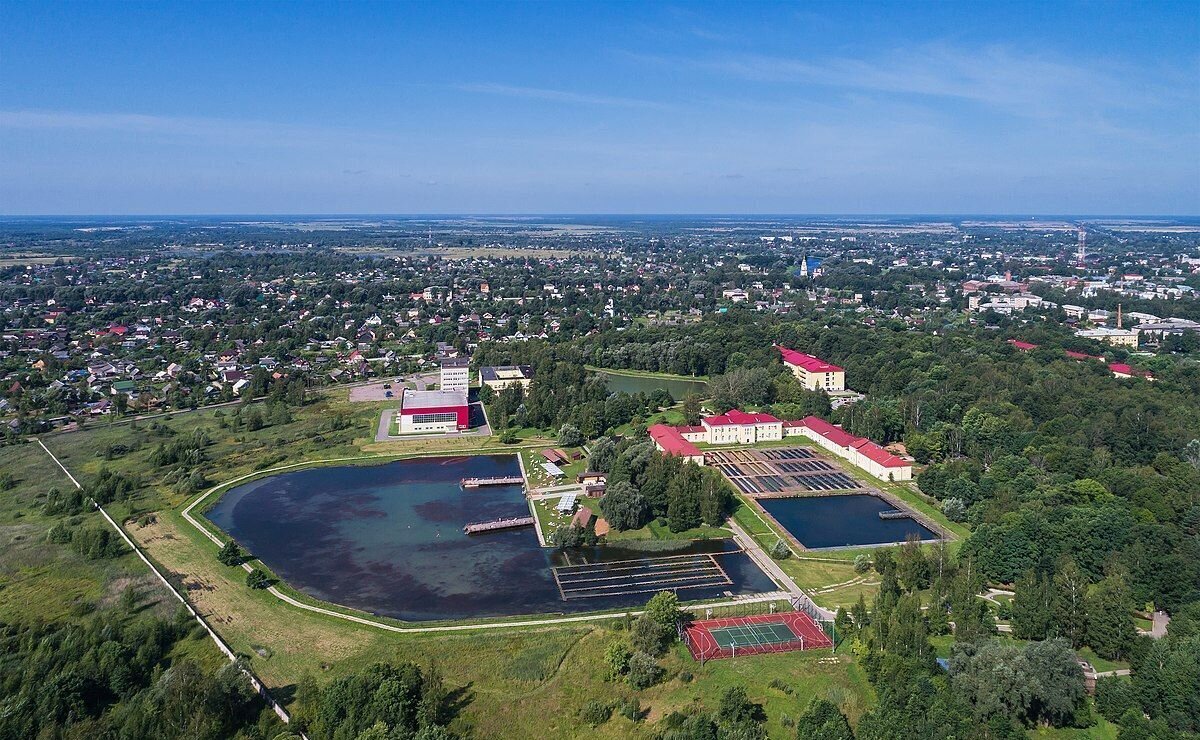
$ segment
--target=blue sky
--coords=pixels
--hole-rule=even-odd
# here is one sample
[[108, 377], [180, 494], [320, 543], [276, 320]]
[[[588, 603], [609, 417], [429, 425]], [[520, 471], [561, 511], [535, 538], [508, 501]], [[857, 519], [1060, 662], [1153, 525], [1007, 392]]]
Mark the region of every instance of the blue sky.
[[849, 213], [1200, 214], [1200, 3], [763, 3], [245, 4], [22, 3], [0, 0], [0, 214], [253, 213]]

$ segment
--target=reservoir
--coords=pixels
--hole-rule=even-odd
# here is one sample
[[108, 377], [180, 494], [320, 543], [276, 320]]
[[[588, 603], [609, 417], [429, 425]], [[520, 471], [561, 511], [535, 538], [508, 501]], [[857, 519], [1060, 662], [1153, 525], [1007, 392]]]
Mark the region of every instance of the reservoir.
[[[646, 563], [661, 557], [676, 558], [672, 571], [694, 578], [677, 580], [681, 600], [715, 599], [730, 594], [759, 593], [776, 590], [771, 580], [729, 541], [647, 543], [653, 550], [606, 546], [559, 551], [542, 548], [532, 527], [468, 536], [461, 531], [465, 523], [530, 514], [520, 484], [460, 489], [461, 478], [521, 475], [515, 455], [411, 459], [370, 466], [319, 467], [267, 477], [233, 488], [205, 515], [293, 587], [315, 598], [396, 619], [420, 621], [620, 609], [642, 605], [657, 589], [622, 588], [615, 594], [603, 589], [616, 581], [590, 566], [597, 563]], [[621, 564], [616, 572], [624, 574], [643, 572]], [[690, 564], [704, 560], [706, 570]]]
[[677, 402], [685, 396], [690, 393], [705, 395], [707, 388], [707, 381], [682, 377], [636, 376], [604, 371], [596, 372], [604, 378], [608, 389], [611, 393], [624, 392], [629, 394], [642, 393], [648, 394], [658, 389], [666, 389]]
[[809, 549], [869, 545], [904, 542], [911, 533], [923, 540], [937, 539], [937, 535], [911, 518], [881, 519], [878, 512], [895, 510], [891, 503], [872, 495], [803, 496], [788, 498], [761, 498], [756, 501], [802, 544]]

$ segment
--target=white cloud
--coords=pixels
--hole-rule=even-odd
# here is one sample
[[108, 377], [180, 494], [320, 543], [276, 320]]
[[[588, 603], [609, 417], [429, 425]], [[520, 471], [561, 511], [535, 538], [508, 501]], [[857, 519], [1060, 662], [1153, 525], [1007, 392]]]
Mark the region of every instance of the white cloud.
[[576, 104], [657, 109], [664, 109], [670, 107], [661, 102], [627, 97], [599, 95], [530, 87], [516, 86], [493, 83], [459, 84], [456, 89], [467, 92]]

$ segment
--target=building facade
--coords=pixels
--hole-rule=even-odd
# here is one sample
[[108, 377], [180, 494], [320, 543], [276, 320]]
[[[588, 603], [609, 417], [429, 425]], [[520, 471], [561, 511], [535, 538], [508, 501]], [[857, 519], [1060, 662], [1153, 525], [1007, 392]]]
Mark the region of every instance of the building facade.
[[470, 381], [469, 358], [462, 357], [444, 358], [440, 364], [440, 390], [468, 392]]
[[527, 390], [532, 380], [533, 374], [531, 366], [527, 365], [514, 366], [480, 367], [479, 372], [481, 386], [487, 386], [498, 392], [512, 385], [518, 385]]
[[810, 390], [823, 390], [827, 392], [845, 391], [845, 372], [842, 367], [828, 363], [816, 357], [780, 346], [777, 346], [784, 362], [804, 387]]

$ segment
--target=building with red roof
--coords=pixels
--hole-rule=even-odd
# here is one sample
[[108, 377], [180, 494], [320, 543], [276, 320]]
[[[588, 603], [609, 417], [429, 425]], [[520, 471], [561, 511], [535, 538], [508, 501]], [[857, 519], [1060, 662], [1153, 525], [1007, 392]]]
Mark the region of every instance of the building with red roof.
[[761, 413], [747, 413], [733, 408], [724, 414], [702, 418], [701, 423], [707, 434], [707, 442], [711, 444], [753, 444], [757, 442], [780, 440], [784, 437], [781, 420], [769, 414]]
[[827, 392], [845, 391], [845, 372], [842, 367], [829, 363], [816, 357], [781, 346], [776, 345], [783, 361], [805, 388], [812, 390], [823, 390]]
[[1037, 348], [1038, 345], [1015, 339], [1008, 339], [1008, 343], [1020, 351], [1030, 351]]
[[1126, 378], [1139, 377], [1150, 381], [1154, 380], [1153, 374], [1148, 371], [1136, 369], [1127, 364], [1121, 363], [1110, 363], [1108, 368], [1116, 378]]
[[870, 440], [858, 437], [827, 421], [815, 416], [808, 416], [802, 422], [799, 433], [815, 442], [819, 446], [863, 469], [878, 479], [895, 481], [912, 480], [912, 463], [889, 452]]
[[656, 449], [665, 455], [681, 457], [688, 461], [703, 465], [703, 453], [691, 442], [685, 439], [675, 426], [656, 424], [649, 427], [647, 431], [655, 445]]

